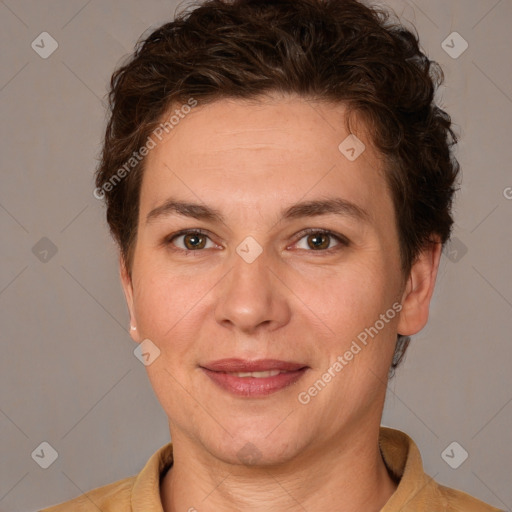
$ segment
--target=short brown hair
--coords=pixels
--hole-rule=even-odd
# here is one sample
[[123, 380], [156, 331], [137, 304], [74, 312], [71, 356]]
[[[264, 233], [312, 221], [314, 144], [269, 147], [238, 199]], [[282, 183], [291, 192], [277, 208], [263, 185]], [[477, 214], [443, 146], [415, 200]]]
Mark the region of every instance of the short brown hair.
[[[128, 61], [112, 74], [109, 96], [110, 115], [95, 184], [107, 203], [107, 219], [129, 271], [136, 238], [140, 189], [145, 159], [141, 159], [122, 180], [112, 181], [122, 167], [145, 142], [173, 105], [188, 102], [191, 98], [204, 103], [223, 98], [250, 99], [275, 92], [296, 94], [317, 100], [342, 103], [362, 117], [372, 136], [372, 143], [385, 159], [387, 181], [395, 208], [403, 273], [407, 275], [417, 255], [437, 235], [443, 244], [449, 238], [453, 222], [451, 208], [459, 166], [450, 149], [458, 140], [452, 130], [450, 116], [434, 103], [434, 94], [444, 78], [441, 68], [420, 50], [418, 36], [397, 22], [392, 22], [388, 11], [353, 0], [208, 0], [186, 10], [139, 41]], [[401, 337], [397, 346], [406, 346], [406, 339]], [[401, 357], [397, 351], [393, 365], [397, 365]]]

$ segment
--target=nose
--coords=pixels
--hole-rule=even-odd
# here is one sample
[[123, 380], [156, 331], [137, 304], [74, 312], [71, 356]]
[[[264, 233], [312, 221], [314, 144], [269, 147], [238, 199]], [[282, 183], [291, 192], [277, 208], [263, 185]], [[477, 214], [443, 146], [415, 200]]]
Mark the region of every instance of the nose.
[[285, 325], [289, 322], [291, 314], [290, 305], [287, 289], [278, 277], [278, 271], [272, 263], [271, 259], [264, 251], [255, 260], [250, 263], [235, 253], [231, 259], [231, 270], [222, 281], [216, 291], [216, 299], [215, 316], [218, 323], [227, 328], [236, 329], [247, 334], [254, 334], [261, 330], [273, 331]]

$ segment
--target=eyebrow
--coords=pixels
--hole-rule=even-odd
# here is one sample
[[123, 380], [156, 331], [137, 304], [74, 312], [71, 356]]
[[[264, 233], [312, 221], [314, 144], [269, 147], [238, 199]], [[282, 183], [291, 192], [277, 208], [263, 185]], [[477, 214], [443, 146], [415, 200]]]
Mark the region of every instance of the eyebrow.
[[[370, 219], [368, 212], [359, 206], [351, 202], [341, 198], [331, 198], [322, 200], [314, 200], [296, 203], [288, 207], [281, 211], [281, 220], [287, 220], [333, 214], [352, 218], [361, 222], [368, 222]], [[219, 210], [205, 205], [183, 201], [176, 200], [171, 198], [149, 212], [146, 218], [146, 224], [161, 217], [174, 214], [206, 221], [225, 223], [225, 220]]]

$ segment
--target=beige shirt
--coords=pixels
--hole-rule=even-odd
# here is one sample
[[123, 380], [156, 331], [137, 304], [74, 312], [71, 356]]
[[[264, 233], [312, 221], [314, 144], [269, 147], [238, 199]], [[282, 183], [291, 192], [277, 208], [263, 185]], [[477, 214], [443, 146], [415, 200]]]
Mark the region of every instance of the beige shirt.
[[[462, 492], [447, 488], [438, 484], [424, 472], [419, 451], [415, 443], [403, 432], [381, 426], [379, 443], [384, 460], [390, 472], [400, 480], [398, 487], [381, 512], [497, 512], [500, 511]], [[163, 512], [160, 496], [160, 479], [172, 464], [172, 443], [169, 443], [154, 453], [139, 474], [93, 490], [68, 502], [42, 510], [41, 512], [114, 512]]]

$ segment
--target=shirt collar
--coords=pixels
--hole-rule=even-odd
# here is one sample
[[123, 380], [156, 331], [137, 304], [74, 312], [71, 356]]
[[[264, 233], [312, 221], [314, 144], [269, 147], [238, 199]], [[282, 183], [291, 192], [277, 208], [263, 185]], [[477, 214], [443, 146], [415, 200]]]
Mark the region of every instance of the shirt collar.
[[173, 450], [172, 443], [168, 443], [153, 454], [136, 478], [132, 489], [131, 504], [133, 512], [163, 512], [163, 509], [160, 496], [160, 483], [167, 470], [172, 466], [173, 458]]
[[427, 512], [436, 507], [440, 510], [444, 510], [445, 500], [439, 492], [439, 487], [432, 477], [428, 476], [424, 471], [421, 456], [418, 448], [412, 439], [406, 434], [398, 430], [380, 426], [379, 445], [383, 459], [390, 473], [399, 483], [397, 489], [380, 512], [395, 512], [399, 510], [403, 512]]

